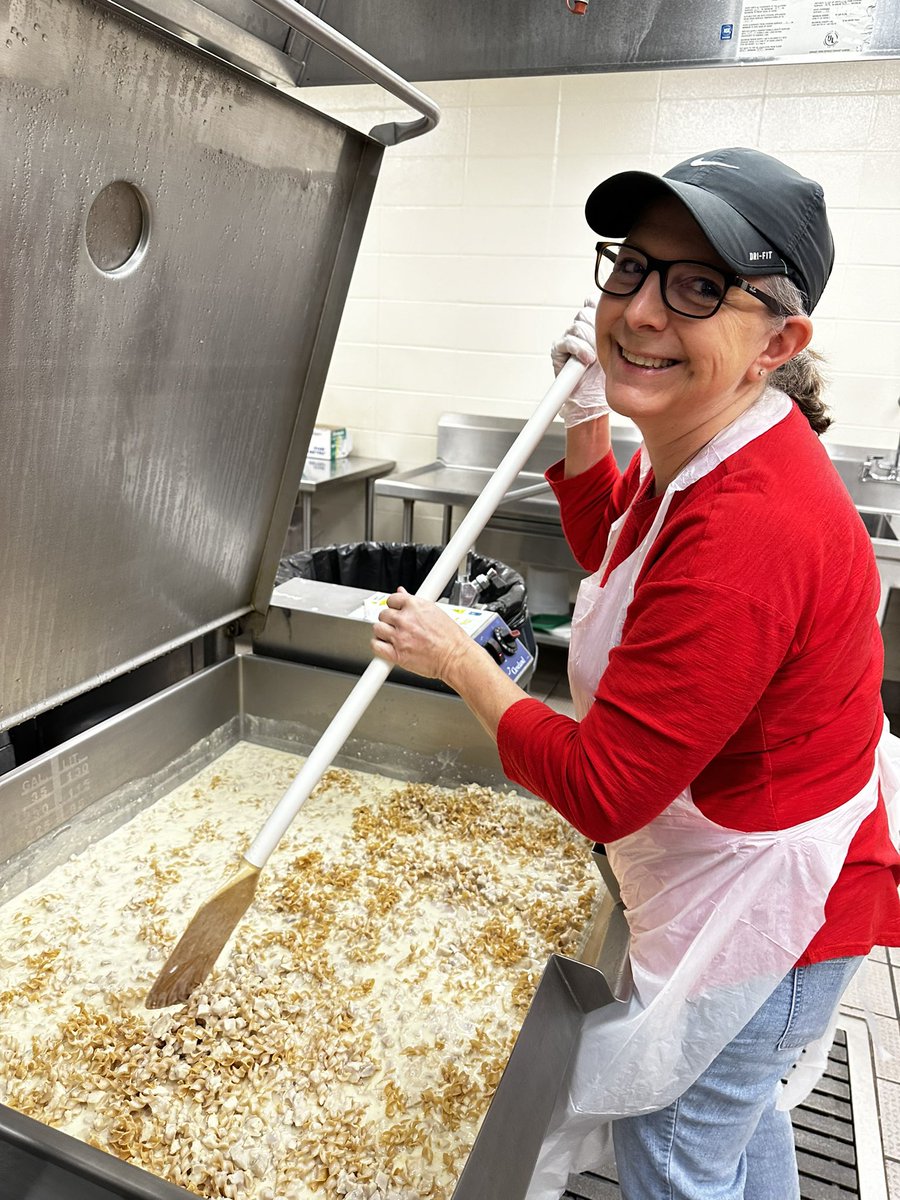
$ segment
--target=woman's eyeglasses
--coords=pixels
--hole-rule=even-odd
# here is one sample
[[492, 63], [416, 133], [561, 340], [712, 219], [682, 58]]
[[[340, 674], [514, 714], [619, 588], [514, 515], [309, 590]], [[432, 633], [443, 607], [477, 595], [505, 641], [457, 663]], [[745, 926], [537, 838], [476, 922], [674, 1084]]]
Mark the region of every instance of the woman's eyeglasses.
[[628, 244], [599, 242], [596, 247], [595, 281], [599, 289], [606, 294], [625, 297], [636, 294], [650, 273], [659, 272], [662, 299], [670, 311], [696, 320], [712, 317], [719, 310], [729, 287], [737, 287], [758, 299], [778, 316], [789, 315], [774, 298], [735, 274], [726, 273], [708, 264], [687, 260], [659, 260]]

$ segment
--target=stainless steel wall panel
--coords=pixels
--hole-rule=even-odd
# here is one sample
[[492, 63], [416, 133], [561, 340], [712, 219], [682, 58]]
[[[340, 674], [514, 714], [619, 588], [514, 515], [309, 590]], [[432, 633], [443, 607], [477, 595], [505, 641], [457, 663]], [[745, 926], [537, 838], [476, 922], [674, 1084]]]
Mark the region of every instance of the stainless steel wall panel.
[[[109, 9], [69, 0], [11, 0], [8, 35], [0, 43], [0, 217], [4, 246], [0, 262], [0, 403], [5, 425], [0, 450], [0, 729], [250, 606], [266, 562], [286, 527], [349, 276], [382, 148], [278, 92]], [[116, 273], [104, 273], [92, 262], [84, 235], [89, 214], [99, 192], [118, 180], [132, 184], [142, 198], [147, 224], [143, 257]]]
[[6, 901], [158, 799], [229, 747], [240, 736], [240, 660], [232, 658], [190, 678], [108, 720], [0, 778], [0, 904]]
[[[740, 63], [738, 34], [743, 6], [740, 0], [628, 0], [590, 0], [585, 17], [572, 16], [562, 0], [460, 0], [450, 4], [442, 0], [380, 0], [376, 6], [366, 0], [327, 0], [323, 16], [349, 37], [362, 43], [413, 81], [599, 72], [672, 67], [731, 65]], [[875, 5], [873, 34], [867, 55], [896, 56], [900, 53], [900, 6], [893, 0], [881, 0]], [[312, 85], [354, 82], [351, 72], [315, 47], [307, 53], [302, 83]], [[728, 22], [735, 26], [735, 36], [729, 40], [720, 39], [720, 27]], [[786, 61], [774, 56], [764, 61]]]
[[[501, 770], [495, 745], [458, 697], [390, 682], [380, 690], [334, 761], [337, 765], [383, 773], [392, 777], [452, 787], [475, 780], [489, 787], [513, 788]], [[312, 749], [358, 680], [346, 673], [253, 655], [242, 655], [242, 707], [246, 739], [303, 753]]]
[[354, 199], [347, 213], [339, 242], [335, 249], [314, 344], [311, 349], [304, 378], [302, 396], [310, 398], [300, 410], [286, 454], [279, 488], [260, 557], [251, 602], [258, 611], [265, 611], [295, 506], [313, 423], [327, 375], [328, 369], [368, 212], [384, 150], [377, 142], [366, 142], [361, 147], [354, 184]]
[[[291, 32], [289, 26], [250, 0], [207, 0], [206, 7], [226, 18], [229, 21], [241, 27], [274, 47], [283, 49], [291, 39]], [[154, 6], [159, 0], [153, 0]]]
[[[116, 0], [103, 0], [106, 5], [136, 15], [161, 30], [174, 35], [188, 44], [197, 46], [261, 79], [292, 91], [297, 79], [299, 64], [281, 49], [286, 40], [286, 25], [265, 13], [249, 0], [246, 12], [242, 3], [205, 5], [196, 0], [130, 0], [120, 3]], [[232, 18], [236, 10], [241, 14], [237, 23]]]

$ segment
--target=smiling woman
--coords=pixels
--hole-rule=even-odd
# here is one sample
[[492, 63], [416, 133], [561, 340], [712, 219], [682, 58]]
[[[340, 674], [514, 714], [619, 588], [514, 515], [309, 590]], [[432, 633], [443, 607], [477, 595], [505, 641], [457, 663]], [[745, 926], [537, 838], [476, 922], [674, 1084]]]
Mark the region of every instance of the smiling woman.
[[607, 400], [612, 410], [633, 419], [640, 427], [653, 462], [656, 494], [660, 495], [677, 472], [717, 431], [751, 406], [763, 389], [765, 377], [805, 348], [812, 334], [811, 322], [802, 315], [779, 321], [775, 328], [771, 320], [774, 301], [730, 272], [684, 204], [676, 197], [663, 195], [645, 207], [604, 284], [596, 322], [598, 360], [605, 370]]
[[[810, 1041], [825, 1033], [847, 982], [873, 945], [900, 945], [900, 859], [890, 837], [877, 763], [884, 745], [877, 571], [867, 532], [816, 435], [827, 421], [809, 351], [812, 312], [828, 279], [834, 253], [821, 186], [755, 150], [725, 148], [694, 157], [661, 176], [629, 171], [600, 183], [586, 203], [587, 222], [604, 238], [598, 252], [599, 304], [586, 303], [552, 355], [557, 368], [573, 354], [590, 368], [565, 406], [566, 458], [547, 472], [573, 553], [587, 572], [573, 615], [569, 671], [576, 721], [522, 694], [436, 607], [402, 593], [391, 597], [374, 634], [376, 654], [452, 685], [496, 738], [504, 770], [605, 848], [629, 917], [634, 994], [619, 1015], [588, 1020], [573, 1069], [569, 1111], [543, 1149], [529, 1200], [559, 1196], [569, 1168], [596, 1165], [599, 1127], [610, 1119], [623, 1200], [797, 1200], [799, 1192], [790, 1122], [779, 1106], [782, 1079]], [[609, 410], [631, 417], [644, 436], [641, 449], [623, 473], [610, 452]]]

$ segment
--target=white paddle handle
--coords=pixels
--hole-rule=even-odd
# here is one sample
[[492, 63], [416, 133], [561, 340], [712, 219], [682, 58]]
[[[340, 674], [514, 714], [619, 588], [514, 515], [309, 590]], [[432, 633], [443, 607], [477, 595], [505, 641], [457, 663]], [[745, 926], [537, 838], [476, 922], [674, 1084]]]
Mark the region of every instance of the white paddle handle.
[[[537, 447], [549, 426], [586, 369], [575, 358], [570, 358], [462, 521], [416, 593], [421, 598], [436, 601], [456, 571], [463, 555], [467, 553]], [[297, 776], [272, 812], [244, 857], [255, 867], [262, 868], [299, 810], [332, 762], [391, 671], [391, 664], [374, 657], [311, 752]]]

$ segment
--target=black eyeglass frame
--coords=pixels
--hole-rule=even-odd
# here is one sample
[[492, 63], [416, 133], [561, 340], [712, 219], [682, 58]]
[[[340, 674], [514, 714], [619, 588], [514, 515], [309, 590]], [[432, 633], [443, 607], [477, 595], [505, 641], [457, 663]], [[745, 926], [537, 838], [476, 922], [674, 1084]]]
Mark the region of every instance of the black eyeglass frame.
[[[660, 292], [664, 305], [678, 315], [693, 319], [708, 319], [718, 312], [730, 287], [737, 287], [759, 300], [777, 316], [786, 317], [792, 315], [772, 296], [751, 284], [737, 274], [727, 272], [712, 264], [696, 260], [663, 260], [655, 258], [639, 247], [627, 242], [617, 242], [601, 241], [596, 244], [596, 255], [594, 277], [596, 286], [606, 295], [625, 298], [631, 297], [638, 292], [651, 273], [658, 272], [660, 279]], [[714, 307], [704, 314], [688, 313], [674, 307], [668, 299], [666, 289], [668, 271], [673, 265], [686, 264], [704, 267], [722, 277], [724, 284], [723, 293]], [[627, 292], [615, 291], [606, 288], [599, 282], [601, 261], [604, 256], [614, 263], [615, 258], [605, 253], [612, 248], [619, 250], [625, 246], [634, 250], [646, 260], [647, 268], [633, 289]]]

